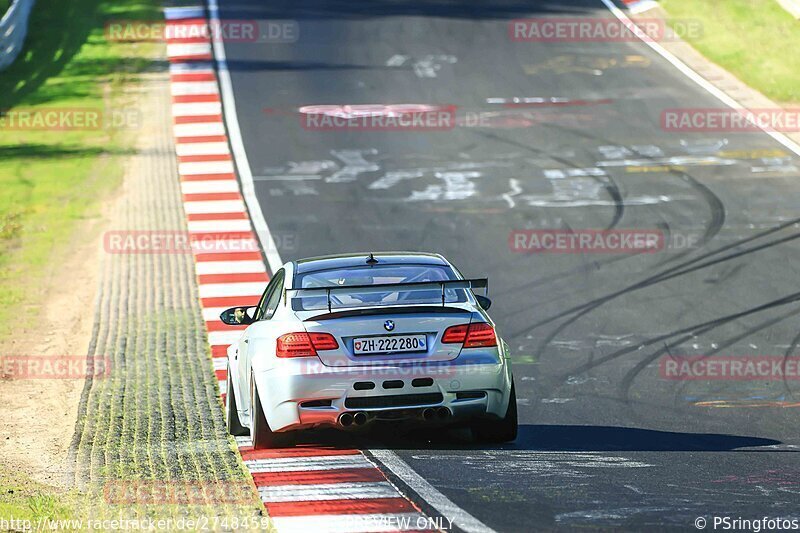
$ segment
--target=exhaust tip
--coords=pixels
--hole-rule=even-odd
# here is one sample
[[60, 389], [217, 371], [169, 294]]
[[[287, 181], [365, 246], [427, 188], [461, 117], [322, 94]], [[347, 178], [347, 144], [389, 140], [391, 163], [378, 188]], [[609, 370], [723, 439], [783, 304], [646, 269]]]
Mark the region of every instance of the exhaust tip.
[[427, 408], [422, 411], [422, 415], [423, 419], [427, 421], [431, 420], [435, 417], [435, 413], [434, 409], [430, 408]]
[[366, 413], [362, 412], [357, 412], [353, 417], [353, 421], [356, 425], [360, 426], [364, 425], [367, 421], [368, 419]]
[[438, 418], [443, 420], [449, 418], [452, 414], [449, 408], [445, 407], [441, 407], [437, 409], [436, 414]]
[[339, 420], [339, 424], [344, 427], [347, 427], [353, 424], [354, 420], [354, 416], [352, 414], [348, 413], [344, 413], [340, 415]]

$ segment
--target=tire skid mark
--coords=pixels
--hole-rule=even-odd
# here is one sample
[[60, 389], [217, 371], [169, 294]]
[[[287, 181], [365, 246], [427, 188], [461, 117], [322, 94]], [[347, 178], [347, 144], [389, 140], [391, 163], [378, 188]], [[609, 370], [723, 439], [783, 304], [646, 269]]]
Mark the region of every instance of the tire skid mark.
[[628, 293], [681, 275], [699, 270], [732, 259], [800, 238], [800, 233], [795, 234], [714, 260], [700, 263], [703, 259], [712, 257], [730, 249], [739, 247], [747, 243], [777, 232], [794, 225], [800, 223], [800, 217], [781, 224], [770, 229], [702, 254], [681, 264], [675, 266], [607, 295], [573, 307], [557, 314], [528, 326], [524, 329], [513, 333], [514, 336], [525, 334], [532, 330], [562, 318], [588, 309], [592, 310], [598, 306]]

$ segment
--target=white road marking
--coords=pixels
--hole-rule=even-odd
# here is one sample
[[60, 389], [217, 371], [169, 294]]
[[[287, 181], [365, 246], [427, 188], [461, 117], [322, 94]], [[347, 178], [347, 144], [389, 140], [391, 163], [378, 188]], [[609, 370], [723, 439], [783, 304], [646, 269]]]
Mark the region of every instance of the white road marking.
[[406, 201], [433, 201], [464, 200], [477, 194], [477, 189], [475, 184], [472, 179], [481, 177], [483, 173], [474, 171], [462, 172], [451, 172], [436, 172], [433, 176], [443, 181], [444, 185], [428, 185], [426, 189], [422, 191], [413, 191]]
[[631, 159], [600, 161], [596, 166], [605, 168], [612, 167], [639, 166], [667, 165], [674, 166], [692, 166], [715, 165], [728, 166], [736, 164], [737, 161], [733, 159], [728, 159], [711, 156], [704, 157], [700, 156], [676, 156], [667, 158], [653, 159]]
[[238, 213], [246, 211], [243, 201], [239, 200], [225, 200], [223, 201], [196, 201], [184, 202], [184, 209], [187, 214], [201, 214], [224, 213]]
[[[613, 4], [612, 0], [600, 0], [612, 13], [618, 19], [643, 42], [660, 55], [685, 75], [709, 93], [728, 106], [734, 109], [745, 109], [742, 105], [694, 71], [679, 59], [668, 51], [662, 46], [644, 33], [625, 13]], [[762, 129], [765, 133], [796, 154], [800, 156], [800, 146], [782, 133]]]
[[297, 485], [268, 486], [258, 487], [259, 494], [263, 502], [283, 502], [317, 500], [357, 499], [386, 498], [397, 498], [399, 494], [389, 482], [367, 482], [345, 483], [338, 483]]
[[324, 180], [329, 183], [344, 183], [357, 181], [359, 175], [366, 172], [373, 172], [381, 169], [377, 164], [367, 161], [364, 156], [377, 154], [377, 150], [373, 149], [366, 150], [333, 150], [330, 152], [344, 163], [344, 167], [340, 169]]
[[395, 54], [386, 62], [386, 66], [395, 67], [402, 66], [410, 57], [406, 55]]
[[252, 473], [263, 472], [321, 471], [348, 468], [374, 468], [373, 464], [360, 454], [352, 455], [328, 456], [296, 457], [247, 460], [243, 462]]
[[429, 504], [445, 518], [468, 533], [496, 533], [495, 531], [459, 507], [431, 485], [398, 456], [389, 450], [373, 450], [369, 452], [387, 468], [401, 479], [425, 501]]
[[502, 198], [509, 204], [509, 208], [512, 209], [517, 205], [513, 197], [518, 195], [523, 191], [519, 183], [519, 180], [515, 178], [510, 178], [509, 183], [510, 191], [502, 195]]
[[414, 170], [410, 171], [389, 171], [383, 176], [371, 183], [368, 188], [373, 190], [384, 189], [388, 189], [401, 182], [401, 181], [420, 178], [424, 176], [424, 172], [420, 170]]
[[552, 180], [558, 179], [593, 176], [598, 177], [607, 175], [606, 172], [599, 168], [572, 168], [570, 169], [548, 169], [544, 170], [545, 178]]

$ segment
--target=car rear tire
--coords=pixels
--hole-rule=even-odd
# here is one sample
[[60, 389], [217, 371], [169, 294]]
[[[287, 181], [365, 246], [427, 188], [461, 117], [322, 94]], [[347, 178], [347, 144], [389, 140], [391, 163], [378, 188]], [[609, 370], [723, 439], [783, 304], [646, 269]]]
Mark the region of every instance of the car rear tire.
[[227, 367], [227, 381], [225, 407], [226, 426], [229, 433], [234, 436], [245, 436], [249, 435], [249, 430], [241, 424], [237, 409], [236, 399], [234, 393], [234, 389], [231, 378], [230, 366]]
[[290, 437], [286, 434], [279, 434], [272, 431], [269, 426], [261, 403], [257, 387], [251, 374], [251, 432], [254, 449], [265, 449], [288, 446], [290, 445]]
[[472, 426], [473, 435], [479, 442], [494, 443], [499, 443], [510, 442], [516, 439], [518, 431], [518, 421], [515, 388], [512, 380], [509, 402], [505, 416], [499, 419], [488, 419], [476, 421]]

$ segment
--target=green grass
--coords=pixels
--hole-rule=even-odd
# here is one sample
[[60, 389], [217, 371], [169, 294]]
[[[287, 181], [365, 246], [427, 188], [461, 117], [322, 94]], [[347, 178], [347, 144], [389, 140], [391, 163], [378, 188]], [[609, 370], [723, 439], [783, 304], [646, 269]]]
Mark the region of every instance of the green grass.
[[671, 20], [682, 19], [699, 20], [703, 26], [703, 36], [695, 39], [686, 40], [708, 58], [731, 72], [747, 84], [779, 103], [800, 103], [800, 23], [789, 14], [774, 0], [662, 0], [661, 4], [667, 11]]
[[[40, 520], [69, 520], [75, 515], [75, 500], [73, 494], [67, 495], [51, 487], [37, 483], [16, 472], [0, 470], [0, 519], [29, 521], [33, 526]], [[24, 528], [17, 527], [18, 531]]]
[[[0, 126], [0, 250], [0, 337], [9, 332], [12, 316], [18, 316], [21, 308], [36, 313], [36, 303], [44, 296], [36, 292], [43, 273], [67, 252], [78, 221], [97, 216], [100, 203], [120, 181], [122, 157], [130, 151], [131, 131], [106, 129], [75, 131], [31, 131]], [[156, 46], [152, 44], [107, 42], [104, 37], [104, 22], [117, 19], [159, 19], [158, 0], [38, 0], [32, 13], [25, 49], [14, 64], [0, 75], [0, 109], [25, 110], [89, 108], [119, 109], [128, 105], [121, 93], [126, 84], [135, 82], [138, 74], [152, 67]]]

